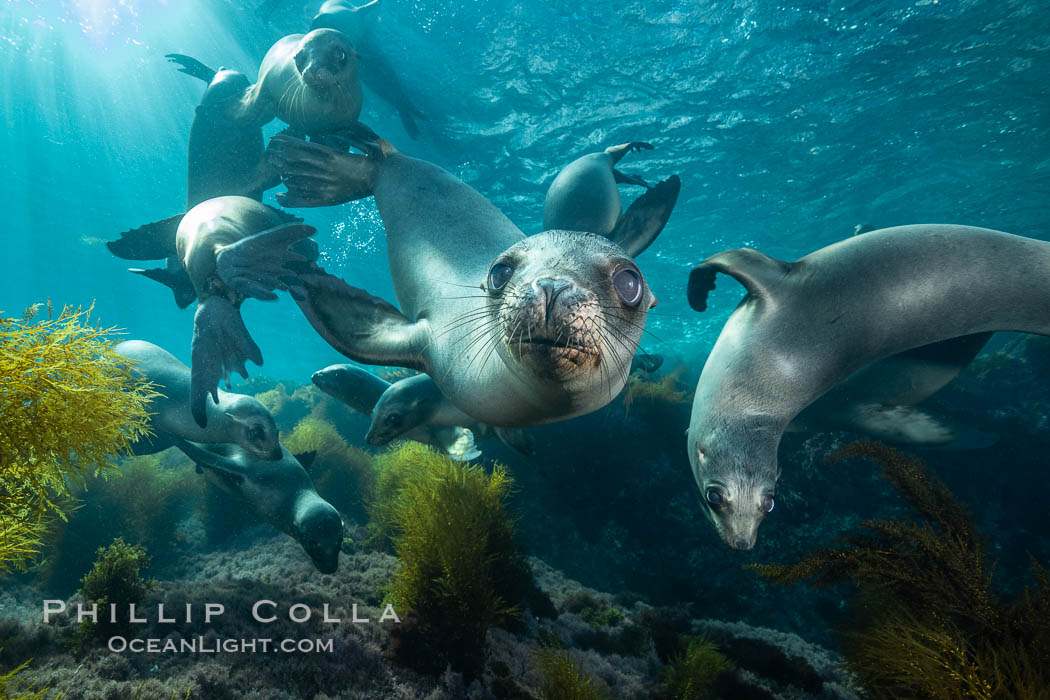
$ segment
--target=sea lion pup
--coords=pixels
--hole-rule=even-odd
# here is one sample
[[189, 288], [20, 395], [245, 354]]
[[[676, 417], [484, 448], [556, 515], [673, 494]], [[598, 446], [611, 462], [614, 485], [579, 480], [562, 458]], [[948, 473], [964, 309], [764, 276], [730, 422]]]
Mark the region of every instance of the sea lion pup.
[[800, 413], [788, 426], [786, 432], [812, 432], [844, 430], [863, 433], [889, 443], [953, 449], [976, 449], [994, 444], [999, 436], [962, 426], [915, 406], [939, 391], [969, 365], [991, 337], [992, 333], [978, 333], [940, 342], [899, 353], [865, 366], [835, 386]]
[[[677, 200], [681, 184], [678, 176], [674, 175], [652, 187], [642, 178], [623, 174], [614, 167], [626, 153], [654, 147], [645, 142], [632, 142], [607, 148], [604, 152], [588, 154], [572, 162], [558, 174], [548, 189], [544, 205], [543, 226], [545, 230], [557, 229], [564, 230], [585, 231], [612, 238], [630, 238], [637, 241], [635, 256], [644, 251], [664, 227]], [[617, 183], [645, 186], [646, 190], [625, 212], [621, 212], [621, 202]]]
[[252, 457], [261, 460], [279, 460], [282, 455], [278, 440], [278, 430], [270, 412], [254, 397], [218, 391], [218, 401], [206, 403], [207, 427], [201, 427], [192, 417], [190, 408], [191, 382], [190, 368], [164, 349], [152, 343], [139, 340], [121, 342], [113, 348], [116, 353], [136, 361], [133, 373], [153, 383], [160, 396], [152, 400], [147, 408], [155, 436], [138, 441], [132, 448], [134, 455], [155, 454], [173, 445], [173, 437], [206, 444], [227, 443], [236, 444]]
[[[407, 439], [437, 446], [456, 458], [460, 458], [444, 447], [449, 437], [457, 435], [456, 431], [465, 431], [480, 439], [496, 437], [509, 447], [525, 455], [531, 455], [534, 451], [530, 440], [521, 429], [498, 428], [481, 423], [458, 409], [442, 395], [431, 377], [425, 374], [420, 374], [390, 383], [360, 368], [347, 364], [336, 364], [315, 372], [312, 379], [319, 388], [373, 419], [365, 440], [372, 445], [385, 445], [396, 439]], [[479, 450], [475, 455], [464, 459], [474, 459], [481, 454]]]
[[175, 445], [196, 463], [198, 470], [219, 488], [242, 498], [265, 520], [277, 529], [291, 536], [302, 546], [320, 572], [330, 574], [336, 571], [344, 530], [343, 520], [336, 508], [319, 496], [306, 470], [314, 455], [310, 453], [305, 465], [280, 444], [281, 459], [269, 461], [257, 460], [236, 445], [221, 445], [207, 446], [176, 438]]
[[327, 0], [322, 6], [310, 25], [310, 29], [328, 28], [340, 31], [349, 38], [358, 55], [358, 73], [361, 81], [380, 98], [396, 109], [406, 132], [413, 139], [418, 138], [419, 130], [416, 119], [427, 120], [427, 116], [415, 106], [406, 88], [381, 47], [371, 35], [379, 11], [379, 0], [375, 0], [359, 6], [345, 0]]
[[288, 290], [287, 285], [278, 278], [286, 273], [284, 263], [307, 260], [289, 249], [294, 243], [314, 234], [316, 230], [297, 219], [290, 221], [284, 213], [245, 197], [230, 196], [211, 199], [192, 208], [179, 223], [176, 239], [177, 255], [192, 282], [199, 301], [195, 315], [191, 354], [190, 408], [194, 419], [203, 428], [207, 423], [206, 400], [209, 392], [217, 402], [219, 379], [225, 379], [228, 387], [230, 371], [236, 371], [246, 378], [245, 360], [262, 365], [262, 354], [245, 327], [239, 309], [245, 299], [276, 300], [275, 289]]
[[906, 351], [966, 335], [1001, 330], [1050, 334], [1050, 243], [991, 230], [953, 225], [919, 225], [883, 229], [843, 240], [791, 263], [775, 260], [753, 249], [728, 250], [707, 259], [691, 272], [688, 288], [689, 303], [702, 312], [718, 271], [732, 276], [749, 292], [727, 321], [704, 367], [696, 388], [686, 448], [707, 515], [728, 545], [743, 550], [754, 546], [760, 521], [773, 506], [774, 489], [780, 473], [776, 454], [783, 431], [804, 409], [838, 383], [866, 365]]
[[385, 227], [393, 284], [401, 309], [346, 284], [314, 264], [304, 265], [288, 283], [299, 288], [297, 303], [313, 326], [334, 348], [358, 363], [406, 367], [426, 372], [455, 406], [482, 422], [502, 427], [522, 427], [552, 422], [588, 413], [608, 403], [622, 389], [650, 307], [657, 302], [632, 258], [631, 240], [614, 241], [583, 232], [547, 231], [528, 238], [484, 197], [440, 167], [404, 155], [359, 123], [347, 136], [368, 155], [351, 154], [279, 135], [271, 141], [270, 154], [290, 189], [278, 198], [288, 206], [322, 206], [373, 195]]
[[[312, 381], [319, 389], [341, 401], [355, 411], [371, 416], [377, 403], [392, 384], [360, 368], [347, 364], [335, 364], [313, 373]], [[481, 451], [476, 447], [473, 431], [462, 426], [427, 425], [424, 420], [410, 424], [406, 421], [401, 432], [396, 437], [429, 445], [460, 461], [472, 460], [481, 456]], [[378, 445], [387, 444], [390, 440], [378, 442], [368, 439], [369, 444]], [[370, 428], [368, 435], [373, 435]]]

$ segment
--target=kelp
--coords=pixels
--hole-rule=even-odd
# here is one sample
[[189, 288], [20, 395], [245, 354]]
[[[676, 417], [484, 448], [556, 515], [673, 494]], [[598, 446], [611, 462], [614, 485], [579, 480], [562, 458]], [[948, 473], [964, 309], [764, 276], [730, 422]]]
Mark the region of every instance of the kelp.
[[1040, 564], [1032, 562], [1037, 584], [1016, 600], [1005, 600], [992, 584], [993, 563], [988, 560], [985, 546], [965, 508], [942, 482], [928, 474], [922, 461], [881, 444], [867, 441], [850, 444], [830, 457], [834, 461], [868, 456], [882, 466], [883, 474], [922, 519], [918, 520], [883, 520], [862, 522], [865, 532], [846, 537], [844, 546], [814, 551], [795, 564], [754, 566], [760, 576], [781, 585], [807, 581], [818, 588], [850, 580], [856, 588], [850, 602], [854, 615], [851, 626], [843, 629], [847, 663], [859, 675], [873, 698], [1050, 698], [1050, 578]]
[[149, 384], [133, 376], [131, 361], [114, 353], [109, 339], [117, 330], [91, 326], [91, 308], [85, 310], [66, 307], [56, 316], [49, 300], [46, 306], [47, 319], [35, 320], [41, 305], [30, 307], [21, 318], [0, 317], [0, 573], [22, 567], [39, 553], [48, 527], [56, 519], [65, 520], [72, 498], [70, 486], [83, 486], [86, 475], [113, 468], [112, 456], [126, 452], [132, 443], [148, 434], [147, 403], [157, 395]]

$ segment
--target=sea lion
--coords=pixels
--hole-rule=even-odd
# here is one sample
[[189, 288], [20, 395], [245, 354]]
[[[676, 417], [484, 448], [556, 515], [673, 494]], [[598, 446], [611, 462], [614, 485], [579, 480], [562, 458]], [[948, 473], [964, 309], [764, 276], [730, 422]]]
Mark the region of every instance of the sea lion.
[[175, 237], [178, 226], [185, 212], [202, 202], [218, 196], [239, 195], [261, 201], [263, 191], [280, 183], [280, 178], [265, 159], [261, 126], [230, 117], [230, 107], [238, 102], [251, 84], [244, 74], [231, 70], [215, 70], [192, 58], [181, 54], [167, 54], [168, 60], [180, 66], [179, 71], [208, 83], [191, 125], [188, 155], [186, 207], [183, 212], [125, 233], [119, 241], [107, 242], [107, 248], [118, 257], [130, 260], [166, 260], [165, 267], [149, 269], [131, 268], [131, 272], [145, 276], [171, 288], [178, 308], [184, 308], [195, 300], [196, 294], [191, 282], [176, 257]]
[[278, 198], [289, 206], [321, 206], [373, 195], [385, 227], [394, 288], [401, 309], [346, 284], [314, 264], [302, 266], [292, 284], [299, 288], [297, 303], [313, 326], [337, 351], [360, 363], [407, 367], [428, 373], [439, 389], [455, 406], [482, 422], [501, 427], [522, 427], [552, 422], [588, 413], [608, 403], [622, 389], [650, 308], [657, 302], [633, 258], [630, 239], [623, 245], [587, 232], [547, 231], [528, 238], [484, 197], [440, 167], [404, 155], [361, 124], [347, 134], [367, 155], [352, 154], [280, 135], [272, 139], [269, 151], [290, 189]]
[[[615, 239], [630, 238], [635, 241], [636, 256], [646, 249], [664, 227], [677, 200], [681, 184], [677, 174], [651, 188], [643, 178], [623, 174], [614, 167], [626, 153], [654, 147], [645, 142], [632, 142], [607, 148], [604, 152], [585, 155], [566, 166], [556, 177], [548, 189], [544, 203], [543, 226], [545, 230], [557, 229], [589, 232]], [[621, 202], [617, 183], [631, 184], [645, 187], [647, 191], [631, 204], [626, 212], [621, 212]]]
[[322, 6], [310, 25], [310, 29], [330, 28], [341, 32], [350, 39], [358, 55], [358, 70], [361, 81], [380, 98], [396, 109], [406, 132], [412, 138], [418, 138], [419, 130], [416, 120], [427, 120], [427, 116], [415, 106], [406, 88], [381, 47], [370, 35], [378, 17], [379, 0], [375, 0], [359, 6], [345, 0], [327, 0]]
[[[315, 372], [312, 381], [322, 390], [373, 419], [365, 440], [372, 445], [385, 445], [396, 439], [408, 439], [441, 447], [453, 457], [458, 457], [444, 447], [450, 431], [467, 431], [480, 440], [495, 436], [508, 446], [525, 455], [534, 454], [531, 442], [522, 430], [510, 428], [498, 428], [481, 423], [461, 411], [442, 395], [431, 377], [425, 374], [420, 374], [390, 383], [360, 368], [347, 364], [336, 364]], [[476, 455], [462, 459], [473, 459], [481, 455], [479, 450]]]
[[172, 446], [174, 437], [205, 444], [230, 443], [238, 445], [254, 458], [261, 460], [279, 460], [282, 454], [278, 441], [278, 430], [270, 412], [254, 397], [219, 391], [217, 401], [206, 403], [207, 427], [201, 427], [192, 417], [190, 407], [191, 385], [191, 373], [189, 368], [166, 350], [152, 343], [139, 340], [129, 340], [114, 346], [115, 353], [135, 361], [134, 374], [151, 382], [160, 396], [150, 401], [147, 411], [150, 415], [150, 426], [156, 435], [150, 438], [143, 438], [131, 447], [134, 454], [154, 454]]
[[281, 458], [270, 462], [257, 460], [236, 445], [205, 446], [178, 438], [174, 444], [196, 463], [199, 470], [216, 486], [245, 500], [255, 512], [277, 529], [291, 536], [302, 546], [320, 572], [330, 574], [336, 571], [344, 530], [343, 520], [336, 508], [319, 496], [303, 464], [280, 444]]
[[269, 50], [261, 62], [257, 82], [246, 90], [229, 114], [236, 120], [263, 126], [276, 117], [287, 123], [294, 133], [317, 136], [347, 128], [357, 120], [362, 106], [362, 96], [357, 71], [357, 55], [347, 36], [333, 29], [317, 29], [304, 34], [289, 35], [277, 41]]
[[314, 228], [303, 224], [301, 220], [245, 197], [229, 196], [208, 200], [191, 209], [180, 222], [176, 237], [177, 255], [190, 278], [199, 301], [195, 315], [191, 354], [191, 413], [201, 427], [207, 424], [206, 399], [209, 392], [216, 402], [219, 379], [228, 379], [231, 371], [236, 371], [246, 378], [245, 360], [262, 365], [262, 354], [245, 327], [239, 309], [245, 299], [276, 300], [275, 289], [288, 290], [288, 286], [277, 278], [285, 274], [284, 263], [307, 260], [291, 250], [290, 245], [317, 232]]
[[886, 357], [965, 335], [1004, 330], [1050, 335], [1050, 243], [986, 229], [947, 225], [917, 225], [885, 229], [851, 237], [792, 262], [774, 260], [753, 249], [728, 250], [711, 257], [691, 271], [688, 288], [689, 304], [702, 312], [717, 272], [733, 275], [749, 292], [727, 321], [705, 365], [696, 387], [686, 447], [705, 513], [729, 546], [749, 550], [755, 543], [758, 526], [772, 506], [778, 474], [777, 449], [784, 430], [809, 404], [861, 368]]
[[[391, 384], [379, 377], [360, 368], [347, 364], [335, 364], [313, 373], [312, 382], [321, 390], [346, 404], [352, 409], [372, 417], [374, 407]], [[472, 431], [461, 425], [448, 426], [427, 424], [424, 420], [409, 424], [405, 423], [398, 435], [394, 436], [432, 446], [456, 460], [463, 461], [475, 459], [481, 456], [481, 451], [477, 449]], [[376, 442], [366, 437], [368, 444], [383, 445], [391, 441]], [[370, 428], [368, 436], [373, 435]]]

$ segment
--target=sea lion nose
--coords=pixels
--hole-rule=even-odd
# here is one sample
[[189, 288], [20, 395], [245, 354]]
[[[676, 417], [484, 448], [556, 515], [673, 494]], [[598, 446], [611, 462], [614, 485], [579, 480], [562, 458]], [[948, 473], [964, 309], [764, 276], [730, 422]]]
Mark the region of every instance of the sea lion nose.
[[553, 280], [546, 277], [535, 282], [536, 289], [543, 295], [543, 301], [545, 309], [545, 322], [549, 322], [551, 314], [557, 297], [571, 286], [570, 282], [563, 280]]
[[744, 538], [740, 538], [735, 541], [734, 548], [741, 550], [746, 550], [750, 549], [750, 541]]

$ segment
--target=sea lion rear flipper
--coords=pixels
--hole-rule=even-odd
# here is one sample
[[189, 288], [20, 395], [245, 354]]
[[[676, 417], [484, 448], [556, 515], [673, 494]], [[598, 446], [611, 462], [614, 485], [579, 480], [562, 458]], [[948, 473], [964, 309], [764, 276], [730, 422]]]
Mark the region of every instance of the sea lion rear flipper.
[[441, 427], [435, 429], [432, 434], [437, 445], [451, 458], [458, 461], [467, 461], [477, 459], [482, 453], [476, 446], [473, 433], [468, 429], [461, 427]]
[[522, 429], [514, 428], [504, 428], [492, 426], [493, 431], [502, 443], [521, 454], [527, 456], [533, 455], [535, 451], [532, 441]]
[[412, 322], [391, 304], [358, 288], [352, 287], [343, 280], [326, 272], [315, 264], [300, 265], [296, 275], [285, 278], [291, 289], [293, 297], [314, 329], [335, 349], [352, 360], [366, 364], [396, 366], [426, 371], [421, 354], [429, 339], [424, 321]]
[[690, 272], [687, 290], [688, 302], [693, 309], [701, 312], [707, 309], [707, 294], [715, 288], [715, 277], [718, 272], [732, 276], [747, 289], [748, 293], [757, 298], [769, 296], [773, 288], [792, 268], [796, 264], [774, 259], [754, 249], [748, 248], [721, 251], [702, 262]]
[[164, 55], [170, 62], [180, 66], [179, 71], [201, 80], [207, 83], [211, 83], [217, 72], [196, 59], [182, 54], [173, 53]]
[[619, 184], [627, 184], [640, 186], [648, 188], [650, 187], [648, 183], [639, 176], [629, 175], [613, 168], [614, 181]]
[[291, 246], [316, 233], [316, 228], [300, 223], [285, 223], [239, 240], [220, 249], [216, 255], [216, 270], [218, 275], [229, 288], [241, 295], [264, 300], [276, 300], [274, 289], [288, 290], [288, 286], [279, 278], [287, 276], [286, 263], [307, 261], [305, 257], [293, 251]]
[[128, 260], [154, 260], [168, 258], [177, 255], [176, 244], [176, 233], [184, 214], [179, 214], [160, 221], [150, 223], [121, 233], [119, 240], [106, 242], [106, 247], [117, 257]]
[[178, 266], [174, 268], [164, 268], [144, 269], [130, 268], [129, 271], [159, 282], [172, 290], [177, 306], [181, 309], [185, 308], [197, 298], [196, 292], [188, 275], [182, 267]]
[[665, 226], [679, 195], [681, 184], [680, 179], [675, 175], [651, 188], [635, 200], [620, 218], [609, 237], [615, 243], [621, 246], [630, 256], [635, 257], [648, 248]]
[[218, 403], [218, 385], [220, 380], [225, 380], [228, 384], [230, 372], [235, 371], [247, 379], [245, 361], [250, 360], [260, 366], [263, 361], [261, 352], [248, 333], [238, 310], [224, 297], [210, 296], [199, 303], [194, 319], [194, 327], [191, 348], [191, 385], [190, 390], [191, 412], [198, 425], [205, 427], [207, 423], [206, 402], [209, 394]]

